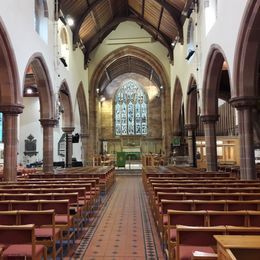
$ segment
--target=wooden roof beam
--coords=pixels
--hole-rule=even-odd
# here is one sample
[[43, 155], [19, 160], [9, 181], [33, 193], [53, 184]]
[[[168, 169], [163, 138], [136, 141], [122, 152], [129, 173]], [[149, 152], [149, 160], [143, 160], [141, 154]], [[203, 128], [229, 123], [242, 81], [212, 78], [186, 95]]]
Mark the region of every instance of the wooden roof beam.
[[180, 20], [181, 18], [181, 13], [178, 9], [174, 7], [166, 1], [164, 0], [153, 0], [155, 1], [162, 6], [168, 11], [175, 22], [176, 25], [179, 33], [180, 41], [182, 44], [183, 42], [183, 30], [182, 25]]
[[75, 25], [75, 27], [73, 31], [73, 45], [76, 46], [76, 43], [79, 42], [80, 39], [79, 34], [80, 29], [85, 19], [103, 0], [96, 0], [91, 4], [89, 6], [81, 16], [80, 18], [76, 20]]
[[145, 0], [143, 0], [142, 3], [142, 17], [144, 18], [145, 4]]
[[85, 53], [84, 51], [85, 59], [85, 68], [87, 65], [89, 60], [89, 56], [92, 50], [96, 48], [104, 39], [105, 37], [111, 33], [111, 31], [115, 30], [120, 23], [126, 21], [132, 21], [137, 23], [140, 25], [142, 25], [144, 29], [154, 37], [159, 36], [158, 40], [162, 45], [166, 47], [169, 53], [170, 61], [173, 62], [173, 50], [171, 44], [171, 39], [170, 39], [165, 35], [160, 32], [159, 32], [151, 25], [143, 19], [139, 17], [117, 17], [110, 23], [105, 26], [91, 38], [91, 39], [84, 43], [85, 47]]
[[186, 3], [182, 12], [181, 23], [183, 25], [187, 17], [188, 19], [189, 17], [189, 13], [192, 8], [193, 10], [194, 5], [193, 7], [194, 3], [194, 0], [186, 0]]
[[110, 83], [112, 81], [111, 77], [107, 68], [105, 70], [106, 76]]

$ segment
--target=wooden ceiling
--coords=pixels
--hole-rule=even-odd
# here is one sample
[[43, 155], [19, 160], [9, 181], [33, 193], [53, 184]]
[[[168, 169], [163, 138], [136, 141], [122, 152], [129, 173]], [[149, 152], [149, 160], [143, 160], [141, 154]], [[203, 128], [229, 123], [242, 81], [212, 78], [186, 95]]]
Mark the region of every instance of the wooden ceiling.
[[111, 83], [114, 79], [123, 74], [128, 73], [134, 73], [139, 74], [151, 80], [159, 89], [162, 84], [160, 77], [148, 63], [141, 59], [133, 56], [128, 55], [120, 58], [116, 60], [107, 67], [104, 71], [100, 78], [99, 84], [98, 89], [99, 87], [99, 93], [102, 94], [109, 83]]
[[173, 61], [173, 48], [171, 44], [177, 37], [181, 43], [183, 40], [183, 24], [187, 16], [189, 16], [194, 4], [194, 0], [59, 0], [59, 9], [63, 19], [69, 17], [73, 18], [76, 24], [71, 28], [73, 33], [73, 43], [76, 48], [80, 42], [80, 44], [85, 55], [85, 66], [89, 60], [89, 55], [94, 48], [98, 46], [111, 31], [116, 29], [121, 22], [128, 21], [133, 21], [137, 23], [151, 35], [153, 39], [163, 44], [167, 49], [170, 60]]

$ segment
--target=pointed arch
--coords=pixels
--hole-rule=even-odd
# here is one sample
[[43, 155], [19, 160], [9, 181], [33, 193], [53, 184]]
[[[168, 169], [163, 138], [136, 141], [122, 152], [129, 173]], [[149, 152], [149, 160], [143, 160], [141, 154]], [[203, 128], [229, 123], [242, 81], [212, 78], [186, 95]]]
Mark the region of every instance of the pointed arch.
[[1, 18], [0, 19], [0, 61], [1, 59], [0, 66], [0, 76], [1, 80], [0, 89], [0, 107], [9, 106], [17, 106], [22, 108], [22, 99], [19, 81], [17, 66], [13, 49], [10, 42], [8, 35]]
[[259, 48], [260, 40], [260, 36], [259, 32], [260, 28], [260, 2], [257, 0], [249, 1], [241, 23], [240, 31], [236, 47], [236, 50], [233, 76], [234, 74], [234, 84], [235, 88], [232, 92], [232, 97], [254, 97], [259, 96], [259, 85], [258, 85], [260, 57]]
[[72, 127], [74, 126], [74, 122], [73, 115], [72, 106], [71, 97], [68, 85], [65, 79], [63, 81], [61, 84], [59, 91], [59, 100], [61, 104], [62, 110], [62, 126], [63, 128]]
[[26, 71], [27, 71], [29, 66], [31, 66], [34, 75], [38, 90], [39, 94], [40, 108], [40, 115], [41, 119], [55, 119], [54, 104], [54, 98], [53, 89], [50, 78], [46, 63], [43, 57], [40, 53], [35, 53], [37, 54], [32, 55], [27, 64], [24, 76], [23, 86], [25, 85], [25, 81]]
[[[209, 52], [206, 64], [204, 73], [204, 77], [202, 91], [202, 115], [212, 115], [217, 116], [218, 114], [218, 98], [220, 83], [224, 61], [227, 61], [224, 53], [220, 46], [216, 45], [212, 45]], [[227, 68], [229, 67], [227, 63], [226, 64]]]
[[195, 78], [192, 74], [190, 77], [187, 94], [186, 110], [185, 108], [186, 114], [186, 124], [196, 126], [197, 124], [197, 83]]
[[180, 119], [182, 107], [183, 100], [183, 96], [182, 87], [180, 81], [178, 77], [177, 76], [175, 82], [174, 86], [174, 90], [172, 103], [173, 113], [172, 111], [173, 121], [173, 135], [179, 135], [180, 131]]
[[87, 134], [88, 132], [88, 125], [89, 127], [88, 118], [88, 114], [87, 103], [84, 89], [83, 84], [81, 81], [80, 83], [77, 90], [77, 94], [76, 94], [79, 110], [80, 120], [81, 134]]

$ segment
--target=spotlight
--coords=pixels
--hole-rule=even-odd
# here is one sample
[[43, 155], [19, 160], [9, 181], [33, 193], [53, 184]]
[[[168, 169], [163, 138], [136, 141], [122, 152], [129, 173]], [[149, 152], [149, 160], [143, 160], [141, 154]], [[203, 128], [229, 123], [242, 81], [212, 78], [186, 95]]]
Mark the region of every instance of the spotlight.
[[66, 19], [69, 26], [73, 26], [74, 25], [74, 21], [71, 17], [67, 17], [67, 19]]

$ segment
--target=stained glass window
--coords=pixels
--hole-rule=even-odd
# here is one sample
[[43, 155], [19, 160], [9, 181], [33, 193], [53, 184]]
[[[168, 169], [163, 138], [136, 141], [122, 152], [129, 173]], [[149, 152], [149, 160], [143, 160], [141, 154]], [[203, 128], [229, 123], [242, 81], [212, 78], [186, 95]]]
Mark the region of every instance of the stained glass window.
[[115, 135], [147, 135], [147, 107], [148, 99], [146, 94], [142, 87], [134, 80], [129, 80], [122, 85], [117, 91], [115, 95]]

